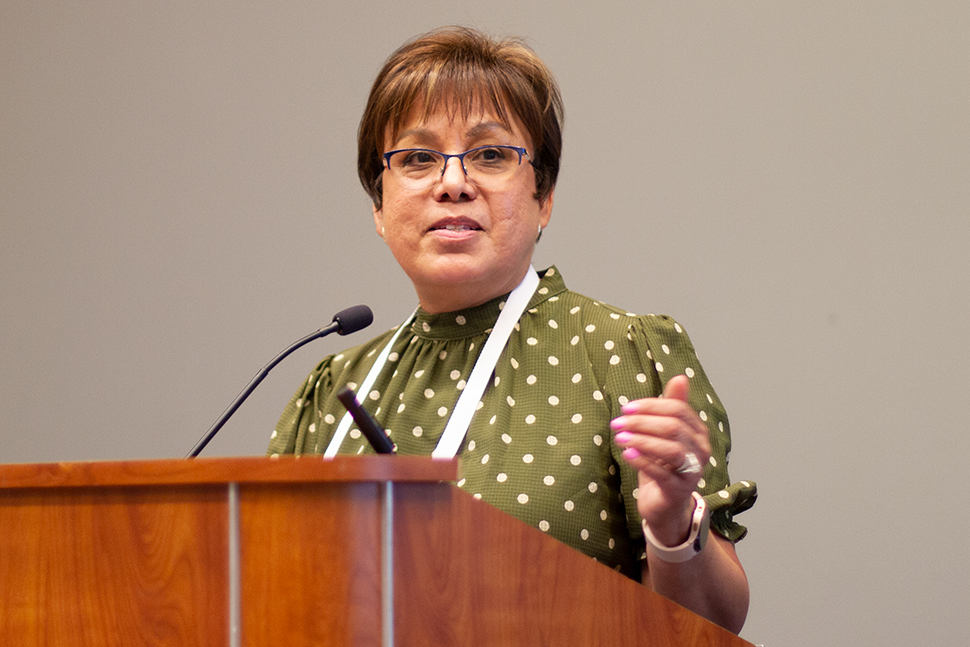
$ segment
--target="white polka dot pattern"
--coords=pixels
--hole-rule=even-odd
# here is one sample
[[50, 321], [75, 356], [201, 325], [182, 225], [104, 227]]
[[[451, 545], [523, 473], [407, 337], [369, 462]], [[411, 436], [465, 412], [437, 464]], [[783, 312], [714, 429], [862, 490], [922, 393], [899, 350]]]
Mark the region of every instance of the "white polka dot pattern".
[[[732, 506], [755, 486], [728, 483], [724, 460], [730, 441], [726, 419], [682, 329], [666, 317], [637, 317], [567, 291], [551, 269], [541, 281], [548, 294], [536, 295], [505, 350], [472, 421], [463, 451], [460, 488], [620, 571], [635, 576], [642, 547], [636, 510], [636, 475], [619, 456], [608, 425], [624, 402], [659, 394], [666, 380], [681, 373], [690, 376], [692, 403], [712, 430], [713, 457], [705, 472], [702, 489], [715, 513], [713, 523], [727, 532], [743, 532], [717, 515], [716, 506]], [[394, 370], [385, 370], [368, 395], [367, 406], [387, 429], [400, 429], [394, 440], [402, 454], [431, 454], [468, 375], [498, 313], [498, 301], [478, 307], [446, 315], [420, 314], [392, 348]], [[336, 385], [362, 382], [374, 359], [366, 356], [382, 346], [391, 333], [325, 361], [310, 375], [275, 427], [268, 454], [322, 452], [344, 412], [332, 393]], [[371, 448], [356, 428], [340, 449], [344, 453], [371, 452]]]

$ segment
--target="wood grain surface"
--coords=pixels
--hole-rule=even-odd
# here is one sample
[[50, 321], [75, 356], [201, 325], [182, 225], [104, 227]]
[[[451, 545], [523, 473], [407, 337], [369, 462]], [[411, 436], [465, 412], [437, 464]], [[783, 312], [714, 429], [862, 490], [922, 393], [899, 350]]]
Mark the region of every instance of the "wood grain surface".
[[224, 487], [192, 492], [171, 488], [55, 491], [0, 491], [0, 587], [4, 601], [0, 608], [0, 640], [4, 645], [104, 646], [225, 645], [227, 632], [227, 562], [225, 549], [227, 534]]
[[380, 590], [380, 486], [373, 483], [320, 486], [253, 486], [241, 488], [240, 497], [242, 564], [243, 633], [246, 647], [277, 645], [290, 647], [317, 646], [377, 647], [381, 643]]
[[395, 480], [394, 540], [395, 634], [398, 647], [499, 647], [673, 645], [743, 647], [746, 642], [445, 482], [456, 477], [456, 463], [397, 457], [356, 457], [333, 460], [210, 459], [0, 466], [0, 645], [78, 647], [227, 645], [229, 637], [229, 482], [238, 483], [243, 646], [375, 647], [381, 644], [381, 528], [384, 479]]
[[404, 482], [451, 481], [457, 479], [457, 460], [430, 460], [426, 457], [406, 456], [384, 457], [371, 455], [347, 457], [325, 460], [318, 456], [299, 457], [285, 456], [274, 459], [263, 457], [173, 459], [137, 461], [104, 461], [61, 463], [0, 465], [0, 488], [40, 488], [106, 486], [239, 483], [349, 482], [394, 480]]
[[447, 645], [451, 647], [581, 646], [608, 647], [643, 645], [751, 647], [747, 642], [540, 532], [477, 500], [452, 485], [398, 486], [395, 513], [395, 609], [396, 633], [399, 645]]

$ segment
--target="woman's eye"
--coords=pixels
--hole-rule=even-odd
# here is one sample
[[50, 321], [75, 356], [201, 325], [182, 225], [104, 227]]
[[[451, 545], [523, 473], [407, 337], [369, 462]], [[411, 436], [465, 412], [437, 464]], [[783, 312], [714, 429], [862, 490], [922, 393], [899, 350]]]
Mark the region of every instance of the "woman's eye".
[[401, 162], [405, 166], [423, 166], [433, 164], [435, 160], [433, 155], [426, 151], [413, 151], [406, 154]]
[[482, 148], [475, 152], [474, 159], [475, 162], [486, 163], [496, 163], [505, 161], [508, 157], [506, 149], [495, 147], [491, 147], [489, 148]]

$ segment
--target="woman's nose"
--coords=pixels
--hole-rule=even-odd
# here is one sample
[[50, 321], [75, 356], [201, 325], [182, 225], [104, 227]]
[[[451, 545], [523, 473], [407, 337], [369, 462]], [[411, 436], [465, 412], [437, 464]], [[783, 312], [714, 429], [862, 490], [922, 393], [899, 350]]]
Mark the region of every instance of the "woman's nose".
[[468, 179], [460, 159], [453, 157], [446, 160], [440, 179], [436, 188], [436, 198], [458, 200], [463, 199], [473, 199], [477, 194], [477, 190], [473, 183]]

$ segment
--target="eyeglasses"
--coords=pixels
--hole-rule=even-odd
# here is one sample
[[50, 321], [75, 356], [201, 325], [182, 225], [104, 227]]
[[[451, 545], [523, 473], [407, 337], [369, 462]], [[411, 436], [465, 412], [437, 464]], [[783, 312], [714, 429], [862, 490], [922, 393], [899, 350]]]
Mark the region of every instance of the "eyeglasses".
[[458, 154], [446, 154], [434, 150], [417, 148], [395, 150], [383, 154], [385, 167], [401, 182], [413, 188], [421, 188], [431, 185], [443, 175], [450, 158], [457, 158], [466, 177], [478, 185], [494, 185], [499, 184], [511, 178], [521, 164], [523, 155], [529, 158], [526, 148], [504, 145], [491, 145], [478, 147]]

